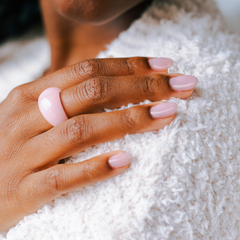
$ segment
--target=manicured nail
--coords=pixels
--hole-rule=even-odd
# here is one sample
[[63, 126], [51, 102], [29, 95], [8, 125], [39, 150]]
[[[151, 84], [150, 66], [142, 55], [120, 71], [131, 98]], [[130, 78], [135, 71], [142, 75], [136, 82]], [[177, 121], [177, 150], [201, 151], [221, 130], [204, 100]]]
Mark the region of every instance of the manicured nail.
[[153, 70], [160, 71], [166, 70], [173, 65], [173, 60], [169, 58], [153, 58], [148, 60], [150, 66]]
[[170, 79], [170, 84], [173, 90], [178, 91], [185, 91], [193, 89], [197, 84], [198, 83], [198, 79], [196, 77], [188, 75], [181, 75], [183, 76], [174, 77]]
[[158, 105], [152, 107], [150, 111], [150, 113], [152, 116], [152, 117], [156, 119], [169, 117], [170, 116], [174, 114], [177, 110], [178, 107], [176, 103], [168, 102], [166, 103], [162, 103]]
[[119, 168], [129, 164], [131, 161], [131, 155], [128, 153], [122, 153], [115, 155], [111, 157], [110, 157], [108, 161], [111, 167], [114, 168]]

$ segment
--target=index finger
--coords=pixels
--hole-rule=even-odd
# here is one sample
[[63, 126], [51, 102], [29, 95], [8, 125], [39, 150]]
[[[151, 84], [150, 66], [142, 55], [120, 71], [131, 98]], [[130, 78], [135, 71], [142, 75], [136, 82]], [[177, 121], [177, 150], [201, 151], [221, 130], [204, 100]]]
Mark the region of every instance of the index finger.
[[63, 90], [85, 81], [91, 78], [99, 76], [119, 76], [136, 75], [156, 73], [156, 72], [167, 73], [168, 68], [173, 64], [173, 60], [166, 58], [158, 58], [136, 57], [132, 57], [130, 58], [122, 58], [92, 59], [86, 60], [78, 63], [59, 70], [51, 74], [41, 78], [33, 82], [27, 84], [30, 89], [31, 95], [37, 99], [42, 91], [50, 87], [57, 87]]

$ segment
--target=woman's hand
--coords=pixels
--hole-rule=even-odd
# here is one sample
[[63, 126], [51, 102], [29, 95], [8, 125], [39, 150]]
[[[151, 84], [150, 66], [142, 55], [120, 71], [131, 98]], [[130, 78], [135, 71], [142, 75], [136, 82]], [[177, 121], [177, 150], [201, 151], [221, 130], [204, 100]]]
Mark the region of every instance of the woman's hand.
[[[103, 108], [115, 108], [131, 102], [138, 103], [145, 100], [158, 101], [172, 97], [186, 98], [192, 94], [193, 88], [197, 82], [196, 78], [182, 76], [175, 78], [167, 73], [167, 66], [164, 67], [161, 59], [134, 58], [126, 58], [124, 59], [97, 59], [87, 60], [63, 69], [33, 82], [15, 88], [0, 105], [0, 209], [0, 231], [6, 230], [27, 215], [32, 213], [45, 204], [65, 193], [114, 176], [126, 170], [130, 164], [130, 156], [120, 151], [110, 152], [86, 161], [74, 164], [58, 164], [60, 160], [77, 153], [92, 145], [122, 137], [127, 134], [156, 130], [162, 128], [173, 120], [176, 109], [175, 104], [157, 102], [124, 110], [105, 113]], [[70, 119], [54, 128], [42, 117], [38, 107], [38, 98], [41, 92], [49, 87], [57, 87], [63, 90], [60, 95], [64, 109]], [[162, 72], [157, 72], [156, 68], [162, 70]]]

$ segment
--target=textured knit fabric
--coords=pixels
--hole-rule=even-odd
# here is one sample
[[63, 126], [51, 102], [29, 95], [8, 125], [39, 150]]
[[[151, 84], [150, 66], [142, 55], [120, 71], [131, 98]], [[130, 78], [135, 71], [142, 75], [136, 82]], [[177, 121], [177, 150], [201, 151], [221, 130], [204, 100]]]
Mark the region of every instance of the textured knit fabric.
[[[61, 197], [39, 209], [36, 213], [26, 217], [6, 234], [6, 239], [12, 240], [148, 240], [179, 239], [183, 240], [194, 239], [215, 240], [240, 239], [240, 94], [240, 38], [227, 32], [223, 21], [211, 0], [170, 0], [166, 1], [155, 1], [140, 19], [134, 22], [131, 27], [108, 46], [108, 50], [98, 56], [103, 57], [149, 56], [154, 57], [170, 57], [176, 62], [169, 72], [180, 72], [198, 77], [199, 82], [192, 96], [186, 100], [172, 98], [170, 101], [177, 103], [179, 107], [176, 118], [170, 125], [159, 131], [125, 136], [124, 138], [92, 147], [72, 158], [69, 162], [79, 162], [108, 151], [120, 149], [132, 154], [133, 160], [130, 168], [122, 174], [115, 177]], [[49, 47], [43, 38], [25, 43], [13, 43], [3, 46], [0, 50], [0, 55], [7, 48], [12, 49], [11, 57], [1, 58], [0, 77], [0, 95], [2, 100], [10, 89], [21, 82], [28, 81], [40, 75], [49, 62]]]

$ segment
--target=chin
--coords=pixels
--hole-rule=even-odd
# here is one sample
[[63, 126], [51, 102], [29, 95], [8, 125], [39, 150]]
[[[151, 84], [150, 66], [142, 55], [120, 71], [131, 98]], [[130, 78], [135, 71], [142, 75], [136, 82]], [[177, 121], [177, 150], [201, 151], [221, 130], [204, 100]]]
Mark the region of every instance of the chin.
[[69, 19], [70, 19], [83, 23], [95, 25], [102, 25], [116, 18], [124, 12], [125, 11], [121, 11], [121, 9], [117, 9], [115, 5], [119, 5], [118, 4], [116, 0], [116, 4], [113, 4], [114, 0], [52, 0], [52, 2], [56, 10], [63, 16]]

